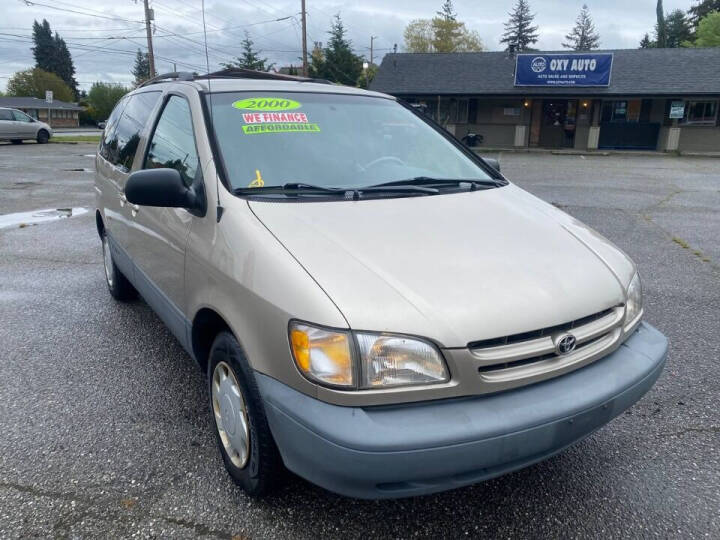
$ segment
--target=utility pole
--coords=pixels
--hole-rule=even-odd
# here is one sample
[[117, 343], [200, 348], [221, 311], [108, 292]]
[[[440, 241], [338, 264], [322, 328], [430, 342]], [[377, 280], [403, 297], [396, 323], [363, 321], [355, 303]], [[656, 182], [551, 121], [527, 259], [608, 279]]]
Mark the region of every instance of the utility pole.
[[370, 59], [369, 57], [370, 62], [369, 63], [371, 67], [373, 64], [373, 57], [374, 59], [373, 50], [374, 52], [373, 45], [374, 39], [376, 39], [379, 37], [377, 36], [371, 36], [370, 39]]
[[150, 78], [152, 78], [156, 76], [152, 38], [151, 21], [154, 20], [154, 10], [149, 9], [148, 0], [143, 0], [144, 4], [146, 33], [147, 37]]
[[306, 13], [305, 0], [301, 0], [301, 10], [302, 32], [302, 72], [304, 77], [308, 77], [307, 47], [307, 41], [306, 18]]

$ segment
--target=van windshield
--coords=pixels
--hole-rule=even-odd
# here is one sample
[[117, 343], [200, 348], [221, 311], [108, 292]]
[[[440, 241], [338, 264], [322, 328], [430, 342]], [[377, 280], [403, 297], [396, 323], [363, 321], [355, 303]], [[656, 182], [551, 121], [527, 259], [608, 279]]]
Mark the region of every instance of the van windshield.
[[308, 93], [290, 93], [234, 92], [213, 94], [205, 98], [211, 110], [216, 136], [232, 189], [281, 186], [291, 183], [302, 183], [331, 188], [358, 188], [419, 177], [450, 179], [489, 180], [491, 176], [423, 120], [393, 100], [366, 96]]

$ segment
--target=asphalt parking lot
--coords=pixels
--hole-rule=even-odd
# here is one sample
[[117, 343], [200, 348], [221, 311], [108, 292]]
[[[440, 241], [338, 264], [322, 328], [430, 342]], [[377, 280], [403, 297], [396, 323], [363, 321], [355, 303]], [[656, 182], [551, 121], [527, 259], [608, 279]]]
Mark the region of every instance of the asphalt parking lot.
[[486, 483], [433, 496], [395, 501], [359, 501], [336, 496], [293, 476], [279, 493], [261, 501], [247, 499], [225, 472], [213, 438], [203, 376], [145, 303], [116, 304], [107, 293], [93, 214], [93, 144], [20, 145], [0, 144], [0, 214], [71, 206], [91, 208], [87, 214], [31, 226], [0, 228], [0, 537], [132, 537], [282, 538], [637, 537], [717, 537], [720, 530], [720, 159], [629, 156], [592, 157], [539, 154], [500, 154], [504, 174], [522, 187], [564, 209], [614, 241], [637, 262], [644, 280], [646, 319], [671, 338], [668, 365], [656, 386], [637, 405], [589, 438], [548, 461]]

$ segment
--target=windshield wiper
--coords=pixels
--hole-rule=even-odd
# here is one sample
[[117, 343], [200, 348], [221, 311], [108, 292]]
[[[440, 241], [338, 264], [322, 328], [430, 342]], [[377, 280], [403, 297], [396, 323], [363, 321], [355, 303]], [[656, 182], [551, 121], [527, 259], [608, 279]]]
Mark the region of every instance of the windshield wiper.
[[473, 179], [451, 178], [441, 178], [425, 176], [417, 176], [417, 177], [381, 183], [370, 187], [401, 186], [425, 186], [442, 187], [449, 184], [460, 186], [467, 184], [472, 192], [479, 188], [499, 187], [504, 184], [497, 180], [489, 179]]
[[239, 188], [234, 190], [233, 193], [242, 195], [266, 193], [280, 193], [296, 195], [305, 194], [335, 195], [349, 198], [358, 199], [360, 194], [374, 192], [432, 194], [438, 193], [438, 189], [416, 185], [381, 185], [362, 187], [350, 187], [346, 188], [338, 187], [329, 187], [321, 186], [305, 183], [292, 182], [281, 185], [273, 186], [267, 186], [248, 188]]

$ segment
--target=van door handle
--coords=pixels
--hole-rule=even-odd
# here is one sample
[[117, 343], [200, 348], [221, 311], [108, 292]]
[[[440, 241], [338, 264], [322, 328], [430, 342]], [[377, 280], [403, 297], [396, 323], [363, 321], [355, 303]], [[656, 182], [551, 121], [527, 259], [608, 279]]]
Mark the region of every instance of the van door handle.
[[138, 213], [140, 208], [139, 205], [133, 204], [131, 204], [131, 211], [132, 217], [136, 217]]
[[123, 193], [122, 192], [119, 196], [120, 204], [120, 208], [124, 207], [127, 202], [127, 198], [125, 194]]

